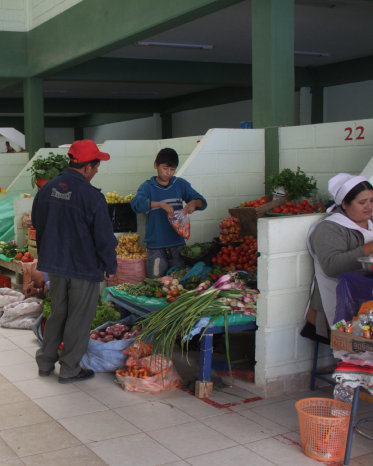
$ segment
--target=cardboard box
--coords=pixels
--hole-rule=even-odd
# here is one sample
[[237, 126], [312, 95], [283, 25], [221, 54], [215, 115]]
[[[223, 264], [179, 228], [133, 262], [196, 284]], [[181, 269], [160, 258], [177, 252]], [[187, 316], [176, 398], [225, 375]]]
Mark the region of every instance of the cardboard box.
[[351, 333], [346, 333], [339, 330], [331, 330], [331, 342], [330, 347], [336, 350], [342, 350], [351, 353], [357, 353], [367, 351], [373, 351], [373, 339], [369, 339], [355, 335]]
[[241, 227], [241, 231], [242, 235], [252, 235], [257, 236], [257, 219], [265, 216], [265, 213], [275, 207], [279, 207], [287, 202], [287, 198], [281, 198], [272, 200], [272, 194], [267, 196], [268, 202], [258, 207], [236, 207], [229, 209], [230, 215], [234, 217], [239, 218]]
[[37, 258], [38, 257], [36, 245], [35, 247], [30, 245], [29, 243], [28, 248], [28, 253], [29, 251], [31, 255], [35, 258]]

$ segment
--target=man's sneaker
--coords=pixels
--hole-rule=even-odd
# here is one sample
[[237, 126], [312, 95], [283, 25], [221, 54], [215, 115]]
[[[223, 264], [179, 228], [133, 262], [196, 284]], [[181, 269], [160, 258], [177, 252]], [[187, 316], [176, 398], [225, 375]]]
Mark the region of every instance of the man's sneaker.
[[94, 371], [91, 370], [81, 369], [79, 373], [75, 376], [71, 377], [62, 377], [60, 376], [58, 380], [60, 384], [61, 383], [64, 384], [76, 382], [89, 379], [93, 377], [94, 377]]

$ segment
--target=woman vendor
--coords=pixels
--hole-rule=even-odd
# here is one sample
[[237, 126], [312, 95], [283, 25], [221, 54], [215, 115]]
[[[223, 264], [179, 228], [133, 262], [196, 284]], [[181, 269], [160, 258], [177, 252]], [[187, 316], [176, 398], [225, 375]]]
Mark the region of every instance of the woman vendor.
[[372, 220], [373, 208], [373, 187], [364, 176], [356, 176], [345, 173], [340, 173], [329, 180], [328, 189], [334, 200], [334, 204], [327, 211], [333, 213], [315, 225], [311, 227], [308, 237], [308, 248], [314, 261], [315, 274], [306, 315], [307, 323], [301, 332], [303, 336], [329, 344], [329, 329], [333, 325], [336, 308], [336, 290], [339, 275], [348, 272], [361, 268], [357, 258], [373, 254], [373, 224]]

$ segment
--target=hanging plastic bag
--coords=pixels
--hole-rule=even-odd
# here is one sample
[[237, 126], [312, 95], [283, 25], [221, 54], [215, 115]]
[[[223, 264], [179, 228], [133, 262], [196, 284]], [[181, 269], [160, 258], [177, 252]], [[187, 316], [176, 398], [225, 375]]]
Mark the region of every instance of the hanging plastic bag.
[[183, 212], [182, 210], [176, 210], [178, 211], [174, 211], [174, 213], [173, 217], [168, 217], [170, 223], [177, 233], [185, 239], [189, 239], [190, 235], [190, 218], [188, 214]]

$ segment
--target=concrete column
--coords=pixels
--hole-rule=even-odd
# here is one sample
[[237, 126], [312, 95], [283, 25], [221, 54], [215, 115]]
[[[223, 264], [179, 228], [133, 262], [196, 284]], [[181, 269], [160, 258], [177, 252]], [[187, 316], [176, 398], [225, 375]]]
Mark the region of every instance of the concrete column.
[[253, 120], [254, 128], [272, 126], [295, 125], [294, 102], [295, 79], [294, 72], [294, 0], [252, 0], [252, 68], [253, 104]]
[[40, 78], [26, 78], [23, 80], [24, 106], [24, 122], [26, 146], [26, 150], [28, 151], [30, 160], [34, 156], [36, 151], [40, 148], [44, 147], [45, 143], [44, 113], [43, 96], [43, 80]]

